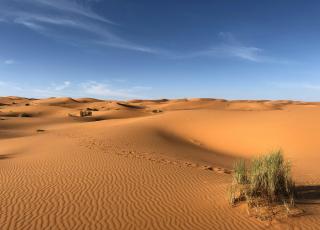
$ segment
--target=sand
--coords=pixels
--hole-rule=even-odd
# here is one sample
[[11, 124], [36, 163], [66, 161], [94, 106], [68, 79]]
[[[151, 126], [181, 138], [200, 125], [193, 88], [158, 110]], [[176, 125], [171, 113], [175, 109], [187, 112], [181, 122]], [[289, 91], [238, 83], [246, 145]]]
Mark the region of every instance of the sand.
[[[106, 101], [89, 98], [65, 98], [33, 99], [14, 97], [1, 97], [0, 102], [0, 229], [320, 229], [320, 170], [319, 166], [320, 104], [291, 101], [233, 101], [195, 98], [174, 100], [152, 100]], [[274, 221], [261, 221], [249, 216], [243, 206], [232, 208], [227, 202], [227, 188], [231, 181], [231, 171], [234, 161], [240, 158], [249, 159], [259, 154], [278, 148], [282, 149], [292, 164], [294, 177], [298, 185], [308, 185], [314, 188], [310, 197], [297, 205], [306, 211], [304, 216]], [[79, 110], [92, 109], [93, 117], [79, 117]]]

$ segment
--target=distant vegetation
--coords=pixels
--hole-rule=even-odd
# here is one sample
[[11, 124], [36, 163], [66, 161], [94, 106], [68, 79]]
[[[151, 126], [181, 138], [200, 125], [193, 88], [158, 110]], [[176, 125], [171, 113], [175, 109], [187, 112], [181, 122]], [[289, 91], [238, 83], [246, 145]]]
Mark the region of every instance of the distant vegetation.
[[159, 109], [156, 109], [152, 110], [152, 113], [162, 113], [163, 111]]
[[83, 110], [85, 111], [80, 111], [80, 117], [83, 117], [92, 116], [92, 111]]
[[[279, 204], [283, 205], [289, 214], [290, 210], [290, 207], [294, 207], [295, 199], [295, 185], [291, 176], [291, 167], [289, 162], [285, 161], [281, 151], [276, 151], [254, 159], [248, 164], [243, 160], [236, 162], [234, 166], [233, 180], [230, 189], [230, 203], [234, 205], [242, 201], [247, 203], [249, 212], [254, 209], [257, 217], [264, 219], [269, 218], [273, 215], [272, 207], [280, 206]], [[267, 209], [271, 212], [266, 212]], [[262, 209], [264, 210], [262, 215]]]
[[31, 115], [27, 113], [22, 113], [17, 116], [21, 117], [31, 117]]

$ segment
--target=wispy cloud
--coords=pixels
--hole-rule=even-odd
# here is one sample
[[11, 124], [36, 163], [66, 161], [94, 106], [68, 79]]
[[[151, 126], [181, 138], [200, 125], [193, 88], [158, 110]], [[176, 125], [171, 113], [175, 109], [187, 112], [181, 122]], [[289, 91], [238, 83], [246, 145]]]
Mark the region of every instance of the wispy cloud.
[[320, 85], [319, 83], [301, 82], [292, 82], [288, 81], [286, 82], [270, 82], [269, 84], [273, 86], [273, 87], [285, 89], [302, 89], [307, 90], [320, 91]]
[[126, 44], [129, 42], [126, 42], [107, 29], [102, 28], [100, 25], [95, 23], [91, 21], [84, 20], [80, 18], [76, 20], [67, 17], [63, 18], [56, 16], [48, 16], [37, 14], [24, 13], [20, 13], [18, 17], [14, 19], [14, 22], [25, 26], [36, 31], [50, 36], [56, 33], [60, 36], [67, 36], [59, 33], [61, 32], [52, 26], [68, 27], [74, 29], [85, 31], [97, 36], [97, 38], [101, 43], [104, 42], [112, 47], [112, 44], [121, 46], [120, 45]]
[[263, 60], [260, 55], [261, 54], [263, 50], [259, 48], [255, 47], [238, 46], [226, 45], [222, 45], [219, 47], [214, 47], [209, 50], [209, 55], [224, 56], [230, 57], [234, 57], [246, 60], [255, 62], [259, 62], [263, 61]]
[[304, 88], [314, 90], [318, 90], [316, 91], [320, 90], [320, 84], [311, 84], [307, 83], [303, 85]]
[[118, 90], [120, 89], [115, 90], [111, 89], [110, 85], [105, 84], [103, 83], [99, 83], [91, 81], [91, 82], [82, 83], [82, 87], [84, 92], [87, 94], [96, 96], [111, 97], [115, 96], [118, 97], [129, 97], [132, 95], [129, 95], [125, 92], [122, 90]]
[[277, 58], [266, 56], [264, 49], [257, 47], [248, 45], [244, 45], [243, 42], [239, 41], [232, 33], [228, 32], [220, 32], [218, 35], [220, 42], [206, 49], [176, 56], [176, 58], [192, 58], [205, 56], [209, 57], [220, 58], [236, 58], [247, 61], [259, 63], [288, 63], [288, 61]]
[[179, 53], [174, 50], [170, 50], [150, 47], [130, 41], [115, 33], [115, 26], [119, 29], [118, 24], [111, 20], [94, 12], [91, 7], [97, 1], [85, 0], [3, 0], [0, 3], [0, 24], [2, 19], [7, 23], [11, 23], [18, 24], [44, 35], [70, 43], [73, 45], [90, 45], [116, 48], [156, 55], [171, 59], [182, 59], [203, 57], [220, 58], [231, 58], [258, 63], [278, 63], [285, 64], [290, 63], [286, 60], [269, 56], [263, 48], [252, 45], [248, 45], [236, 38], [232, 33], [226, 32], [221, 32], [218, 34], [219, 42], [201, 50], [196, 50], [192, 52], [185, 52]]
[[[37, 32], [50, 37], [63, 39], [69, 42], [71, 41], [75, 44], [84, 43], [88, 43], [98, 45], [130, 50], [147, 53], [156, 53], [156, 50], [142, 45], [139, 45], [120, 37], [113, 32], [113, 27], [117, 24], [110, 20], [93, 12], [90, 7], [93, 1], [82, 1], [81, 5], [79, 1], [65, 0], [24, 0], [26, 1], [13, 0], [13, 5], [11, 0], [4, 0], [4, 2], [0, 3], [0, 18], [5, 18], [7, 22], [12, 23], [19, 24]], [[65, 32], [64, 28], [69, 28], [68, 33]], [[10, 7], [4, 7], [10, 2]], [[79, 32], [83, 32], [81, 36], [79, 36]]]
[[54, 85], [54, 89], [57, 91], [60, 91], [65, 89], [69, 87], [70, 87], [71, 83], [70, 81], [66, 81], [61, 84], [59, 85]]
[[[75, 1], [57, 0], [25, 0], [29, 2], [41, 4], [44, 6], [55, 8], [57, 10], [75, 14], [100, 21], [112, 24], [117, 24], [112, 21], [95, 13], [89, 8], [81, 5]], [[89, 2], [91, 1], [86, 1]]]
[[1, 96], [15, 95], [19, 96], [36, 97], [36, 98], [51, 97], [67, 96], [76, 97], [87, 97], [85, 96], [103, 98], [118, 99], [141, 98], [146, 97], [142, 94], [152, 89], [151, 87], [141, 86], [128, 86], [127, 82], [124, 86], [115, 85], [103, 82], [89, 81], [80, 82], [76, 83], [72, 83], [69, 81], [65, 81], [61, 83], [53, 83], [48, 86], [34, 86], [26, 84], [21, 84], [17, 85], [16, 83], [4, 81], [0, 81], [0, 88]]
[[22, 88], [15, 83], [13, 82], [4, 81], [0, 81], [0, 92], [4, 93], [5, 92], [11, 92], [6, 95], [7, 96], [13, 96], [15, 92], [18, 92], [22, 90]]
[[234, 57], [250, 61], [257, 62], [261, 62], [265, 61], [265, 57], [262, 56], [263, 50], [260, 48], [252, 46], [247, 46], [242, 44], [232, 33], [226, 32], [220, 32], [218, 36], [222, 40], [221, 44], [214, 46], [207, 51], [209, 55], [211, 55], [223, 57]]
[[147, 47], [134, 44], [127, 41], [123, 41], [119, 39], [116, 39], [115, 42], [109, 41], [98, 41], [100, 40], [95, 41], [95, 43], [103, 46], [109, 46], [118, 48], [131, 50], [136, 51], [153, 54], [157, 54], [160, 55], [164, 53], [161, 50]]
[[4, 61], [4, 64], [9, 65], [15, 64], [16, 63], [15, 60], [11, 59], [8, 59]]
[[86, 82], [81, 84], [84, 92], [87, 94], [95, 96], [109, 97], [124, 98], [134, 98], [140, 97], [142, 96], [138, 94], [142, 91], [147, 91], [151, 89], [151, 87], [136, 86], [124, 88], [115, 88], [111, 85], [109, 84], [96, 82], [94, 81], [89, 81], [91, 82]]

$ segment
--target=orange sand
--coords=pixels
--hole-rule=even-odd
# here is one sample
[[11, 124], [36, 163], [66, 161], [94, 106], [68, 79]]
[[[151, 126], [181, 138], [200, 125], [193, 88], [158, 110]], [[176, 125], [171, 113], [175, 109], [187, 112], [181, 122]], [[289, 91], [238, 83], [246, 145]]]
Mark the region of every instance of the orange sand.
[[[320, 181], [320, 140], [320, 104], [288, 101], [233, 101], [205, 99], [155, 100], [134, 100], [127, 102], [105, 101], [88, 98], [75, 99], [69, 98], [54, 98], [37, 100], [17, 97], [2, 97], [0, 101], [0, 229], [320, 229], [320, 204], [298, 204], [306, 211], [307, 215], [278, 222], [262, 222], [248, 216], [244, 207], [232, 208], [227, 203], [227, 188], [231, 180], [230, 170], [234, 161], [239, 158], [249, 158], [273, 149], [283, 148], [286, 157], [292, 162], [294, 176], [298, 184], [309, 185], [318, 185]], [[96, 109], [91, 117], [78, 117], [79, 111], [87, 108]], [[18, 117], [24, 112], [30, 117]], [[204, 170], [209, 166], [214, 170]], [[320, 190], [317, 196], [312, 198], [320, 198]]]

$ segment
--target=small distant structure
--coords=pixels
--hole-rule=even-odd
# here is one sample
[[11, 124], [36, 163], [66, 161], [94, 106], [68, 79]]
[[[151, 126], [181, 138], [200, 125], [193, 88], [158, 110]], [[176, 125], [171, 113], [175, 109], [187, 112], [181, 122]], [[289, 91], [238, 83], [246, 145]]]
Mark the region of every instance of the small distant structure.
[[152, 110], [152, 113], [162, 113], [163, 111], [159, 109], [156, 109]]
[[80, 117], [83, 117], [92, 116], [92, 111], [82, 110], [80, 112]]

